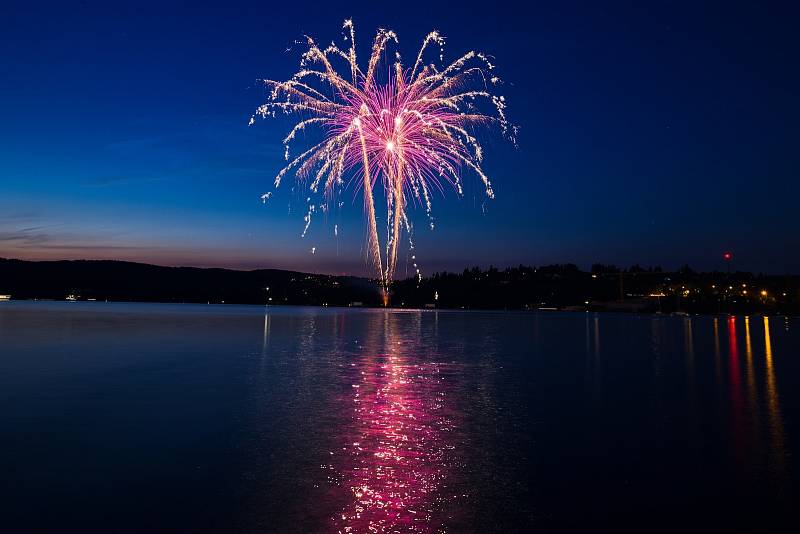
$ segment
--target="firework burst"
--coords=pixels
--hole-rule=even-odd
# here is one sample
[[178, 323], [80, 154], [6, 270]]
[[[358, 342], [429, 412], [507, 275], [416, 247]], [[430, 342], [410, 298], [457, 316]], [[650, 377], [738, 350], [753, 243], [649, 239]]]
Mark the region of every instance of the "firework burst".
[[[286, 165], [276, 176], [274, 184], [277, 188], [285, 176], [292, 173], [314, 194], [324, 195], [318, 211], [324, 211], [348, 181], [363, 190], [367, 255], [385, 291], [393, 279], [396, 268], [399, 244], [404, 232], [408, 236], [416, 276], [420, 274], [411, 240], [412, 225], [406, 212], [411, 203], [425, 208], [432, 228], [431, 205], [433, 191], [443, 191], [447, 184], [463, 195], [461, 173], [466, 170], [479, 176], [489, 198], [495, 197], [491, 183], [482, 168], [483, 150], [475, 131], [493, 125], [514, 142], [516, 130], [507, 120], [505, 99], [489, 90], [501, 83], [488, 56], [471, 50], [449, 65], [443, 65], [444, 38], [435, 30], [426, 36], [412, 66], [404, 66], [397, 51], [393, 63], [378, 80], [379, 67], [389, 45], [398, 41], [395, 32], [381, 29], [377, 32], [365, 72], [357, 63], [354, 24], [348, 19], [343, 26], [349, 47], [341, 48], [334, 43], [322, 49], [308, 36], [299, 71], [287, 81], [263, 80], [268, 88], [268, 101], [258, 108], [255, 115], [266, 117], [281, 113], [297, 115], [299, 119], [284, 140]], [[320, 128], [323, 140], [294, 156], [289, 149], [300, 133], [309, 128]], [[382, 255], [378, 232], [375, 196], [378, 191], [383, 191], [387, 213], [385, 251]], [[426, 50], [439, 46], [439, 62], [426, 62]], [[317, 208], [310, 195], [304, 235]], [[347, 70], [341, 73], [333, 63], [346, 65]], [[266, 201], [272, 194], [268, 193], [261, 198]]]

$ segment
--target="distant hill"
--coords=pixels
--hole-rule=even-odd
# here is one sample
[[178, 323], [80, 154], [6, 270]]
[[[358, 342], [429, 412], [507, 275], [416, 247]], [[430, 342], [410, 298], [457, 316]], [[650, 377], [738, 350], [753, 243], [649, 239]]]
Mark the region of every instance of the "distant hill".
[[[413, 278], [395, 281], [390, 288], [391, 306], [419, 308], [482, 309], [564, 309], [576, 311], [611, 311], [717, 313], [777, 313], [800, 314], [800, 276], [755, 275], [751, 273], [696, 272], [687, 267], [674, 272], [663, 272], [658, 268], [645, 270], [637, 265], [627, 269], [595, 264], [588, 273], [571, 264], [536, 266], [524, 266], [502, 269], [467, 269], [460, 273], [436, 273], [420, 280]], [[9, 294], [14, 299], [65, 299], [70, 295], [79, 300], [91, 299], [117, 301], [317, 305], [346, 306], [356, 302], [366, 306], [379, 306], [382, 302], [379, 286], [375, 281], [357, 277], [323, 275], [271, 269], [245, 271], [219, 268], [167, 267], [132, 262], [89, 260], [67, 261], [30, 261], [0, 259], [0, 295]]]
[[130, 262], [98, 260], [51, 261], [29, 261], [0, 258], [0, 294], [10, 294], [15, 299], [53, 299], [62, 300], [71, 294], [82, 300], [145, 301], [198, 303], [215, 302], [261, 304], [311, 304], [348, 305], [356, 300], [370, 306], [380, 302], [378, 286], [370, 280], [356, 277], [321, 275], [271, 269], [245, 271], [215, 268], [169, 267]]

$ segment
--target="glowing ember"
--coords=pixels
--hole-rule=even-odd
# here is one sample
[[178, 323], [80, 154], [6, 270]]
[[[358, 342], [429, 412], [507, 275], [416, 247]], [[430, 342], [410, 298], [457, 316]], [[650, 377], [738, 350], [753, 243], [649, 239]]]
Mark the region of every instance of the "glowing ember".
[[[351, 45], [345, 50], [333, 44], [321, 50], [311, 37], [306, 39], [308, 50], [302, 55], [301, 70], [287, 81], [264, 80], [270, 90], [268, 102], [258, 108], [257, 114], [265, 118], [280, 112], [303, 115], [284, 140], [287, 165], [276, 176], [275, 187], [290, 170], [315, 193], [321, 190], [325, 198], [319, 209], [326, 213], [328, 204], [345, 183], [345, 175], [363, 190], [367, 230], [368, 261], [373, 264], [385, 290], [391, 282], [396, 269], [399, 242], [405, 229], [410, 242], [412, 227], [405, 211], [410, 200], [424, 206], [431, 221], [431, 188], [443, 191], [443, 181], [462, 194], [460, 174], [465, 167], [480, 177], [490, 198], [495, 196], [489, 179], [482, 169], [483, 149], [473, 133], [476, 128], [494, 124], [513, 141], [517, 130], [505, 118], [505, 97], [493, 94], [488, 88], [500, 83], [499, 78], [488, 73], [495, 68], [486, 55], [471, 51], [447, 66], [441, 66], [444, 38], [434, 31], [427, 35], [411, 68], [404, 67], [399, 54], [383, 82], [376, 79], [380, 59], [390, 42], [398, 42], [395, 32], [378, 30], [365, 73], [357, 64], [354, 26], [350, 20], [344, 22], [345, 38]], [[379, 179], [386, 198], [387, 230], [385, 260], [380, 251], [374, 195]], [[289, 148], [296, 135], [311, 126], [321, 127], [323, 140], [291, 159]], [[439, 65], [425, 61], [426, 48], [432, 43], [440, 46]], [[343, 60], [349, 71], [341, 75], [331, 62]], [[303, 236], [307, 231], [315, 205], [310, 203]], [[414, 262], [415, 273], [420, 276], [419, 267]]]

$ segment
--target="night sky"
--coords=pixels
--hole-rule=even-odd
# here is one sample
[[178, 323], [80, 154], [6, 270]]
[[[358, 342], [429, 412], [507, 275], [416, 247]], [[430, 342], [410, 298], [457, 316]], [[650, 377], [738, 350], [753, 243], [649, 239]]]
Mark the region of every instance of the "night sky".
[[493, 181], [496, 200], [487, 200], [478, 177], [465, 173], [465, 195], [433, 199], [437, 228], [429, 232], [423, 209], [412, 212], [422, 273], [473, 266], [574, 262], [585, 268], [594, 262], [722, 269], [721, 252], [733, 249], [735, 268], [773, 273], [800, 272], [800, 240], [797, 219], [800, 159], [800, 71], [798, 67], [797, 14], [782, 6], [649, 2], [607, 3], [533, 2], [528, 7], [491, 1], [475, 4], [446, 2], [330, 3], [318, 7], [312, 2], [203, 3], [162, 1], [121, 7], [115, 2], [4, 3], [0, 17], [0, 256], [33, 259], [113, 258], [162, 264], [249, 268], [272, 267], [334, 273], [365, 274], [361, 197], [353, 197], [340, 213], [316, 219], [303, 239], [304, 195], [286, 182], [265, 206], [259, 201], [284, 163], [281, 142], [293, 122], [284, 118], [260, 120], [248, 128], [248, 119], [265, 97], [257, 78], [287, 79], [296, 71], [302, 47], [293, 43], [307, 33], [322, 43], [340, 39], [342, 20], [353, 18], [363, 60], [377, 27], [396, 30], [404, 58], [414, 57], [425, 34], [435, 28], [447, 36], [446, 60], [475, 48], [495, 56], [512, 120], [520, 129], [518, 149], [498, 136], [489, 138], [484, 166]]

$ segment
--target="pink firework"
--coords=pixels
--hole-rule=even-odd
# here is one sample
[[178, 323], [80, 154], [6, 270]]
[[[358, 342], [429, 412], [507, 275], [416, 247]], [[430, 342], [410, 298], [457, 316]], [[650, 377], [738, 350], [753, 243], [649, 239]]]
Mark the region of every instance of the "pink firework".
[[[398, 42], [394, 31], [378, 30], [365, 73], [357, 64], [354, 26], [350, 20], [343, 23], [350, 46], [346, 50], [332, 44], [322, 50], [311, 38], [307, 38], [308, 50], [302, 55], [301, 70], [287, 81], [264, 80], [270, 90], [268, 102], [258, 108], [257, 114], [265, 117], [280, 112], [300, 115], [300, 120], [284, 140], [288, 164], [276, 175], [275, 186], [279, 186], [283, 177], [292, 171], [314, 193], [323, 192], [326, 201], [319, 206], [322, 211], [348, 177], [362, 187], [366, 220], [368, 260], [372, 263], [385, 291], [393, 279], [397, 264], [398, 247], [404, 231], [408, 237], [416, 275], [420, 275], [411, 241], [412, 229], [406, 210], [410, 202], [424, 206], [430, 219], [432, 190], [443, 191], [446, 183], [462, 194], [461, 173], [466, 169], [481, 179], [488, 197], [494, 197], [491, 183], [482, 168], [483, 150], [475, 134], [477, 128], [494, 125], [513, 142], [516, 131], [506, 120], [504, 98], [489, 91], [501, 81], [490, 72], [495, 68], [486, 55], [471, 51], [445, 67], [425, 61], [426, 49], [432, 44], [439, 46], [441, 62], [444, 39], [435, 31], [427, 35], [411, 68], [404, 67], [398, 52], [384, 83], [375, 79], [380, 60], [390, 42]], [[323, 140], [290, 159], [290, 146], [298, 133], [310, 127], [321, 128]], [[379, 183], [385, 195], [387, 212], [387, 234], [383, 260], [377, 228], [375, 194]], [[317, 205], [311, 203], [306, 219], [306, 230]], [[347, 65], [347, 73], [341, 74], [334, 66], [334, 61]]]

